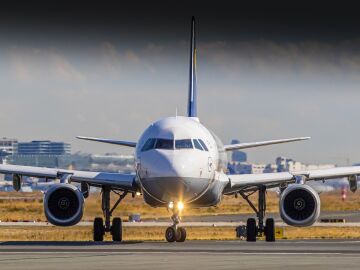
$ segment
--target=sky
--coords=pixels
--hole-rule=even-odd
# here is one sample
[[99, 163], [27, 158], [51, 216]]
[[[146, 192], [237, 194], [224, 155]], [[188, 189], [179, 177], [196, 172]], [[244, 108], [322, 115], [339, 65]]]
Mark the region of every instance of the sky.
[[197, 22], [197, 48], [198, 110], [200, 121], [219, 136], [226, 145], [233, 137], [245, 142], [311, 135], [310, 141], [247, 150], [250, 162], [273, 162], [278, 155], [287, 156], [306, 163], [336, 163], [342, 165], [360, 162], [359, 143], [360, 126], [358, 122], [360, 114], [360, 21], [354, 9], [337, 7], [322, 9], [303, 7], [259, 7], [239, 6], [230, 1], [223, 1], [217, 5], [186, 2], [173, 3], [153, 1], [145, 5], [136, 2], [128, 4], [105, 2], [100, 5], [35, 2], [31, 4], [4, 5], [0, 12], [0, 136], [16, 138], [22, 141], [46, 139], [70, 142], [74, 152], [103, 153], [130, 153], [132, 149], [76, 140], [77, 135], [102, 137], [136, 141], [147, 126], [162, 117], [186, 114], [188, 78], [190, 19], [193, 14]]

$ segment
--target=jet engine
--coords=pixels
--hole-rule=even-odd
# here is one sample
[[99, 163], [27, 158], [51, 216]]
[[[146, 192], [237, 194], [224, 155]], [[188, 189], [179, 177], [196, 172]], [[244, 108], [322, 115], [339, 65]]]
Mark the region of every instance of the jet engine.
[[309, 186], [305, 184], [295, 184], [286, 188], [281, 195], [279, 203], [280, 213], [281, 217], [286, 224], [299, 227], [310, 226], [315, 223], [318, 218], [320, 214], [320, 199], [317, 193], [314, 189]]
[[63, 184], [56, 184], [50, 187], [45, 194], [44, 199], [44, 209], [45, 215], [47, 219], [51, 224], [59, 226], [71, 226], [77, 224], [81, 219], [83, 215], [84, 198], [80, 190], [76, 187], [70, 184]]

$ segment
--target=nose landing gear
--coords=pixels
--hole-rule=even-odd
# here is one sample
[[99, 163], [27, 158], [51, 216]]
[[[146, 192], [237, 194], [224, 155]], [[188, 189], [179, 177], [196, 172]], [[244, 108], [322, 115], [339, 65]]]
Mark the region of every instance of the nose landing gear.
[[165, 237], [168, 243], [169, 242], [184, 242], [186, 239], [186, 229], [182, 227], [179, 227], [180, 219], [178, 210], [171, 209], [173, 212], [173, 216], [172, 214], [171, 219], [173, 223], [173, 225], [167, 228], [165, 232]]

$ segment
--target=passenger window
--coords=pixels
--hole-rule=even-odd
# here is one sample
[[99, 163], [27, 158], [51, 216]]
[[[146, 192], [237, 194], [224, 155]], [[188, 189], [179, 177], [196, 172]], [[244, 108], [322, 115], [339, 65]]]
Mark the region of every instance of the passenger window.
[[181, 140], [176, 140], [175, 143], [175, 149], [192, 149], [193, 147], [191, 139], [183, 139]]
[[208, 151], [208, 149], [206, 145], [205, 144], [202, 139], [198, 139], [201, 145], [205, 151]]
[[156, 139], [152, 138], [151, 138], [149, 139], [148, 139], [142, 148], [141, 152], [142, 150], [142, 152], [147, 151], [153, 149], [155, 145]]
[[197, 141], [199, 140], [193, 139], [193, 141], [195, 148], [200, 150], [203, 151], [203, 149], [199, 142]]
[[156, 149], [172, 149], [174, 148], [173, 143], [174, 141], [173, 140], [165, 139], [157, 139], [155, 146]]

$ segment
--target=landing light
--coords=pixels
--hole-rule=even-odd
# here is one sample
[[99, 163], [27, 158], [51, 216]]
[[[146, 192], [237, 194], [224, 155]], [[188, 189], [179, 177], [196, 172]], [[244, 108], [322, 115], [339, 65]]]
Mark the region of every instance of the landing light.
[[169, 202], [168, 207], [169, 209], [173, 209], [174, 205], [174, 203], [173, 202]]
[[184, 206], [184, 205], [181, 201], [177, 203], [177, 207], [179, 211], [183, 210]]

